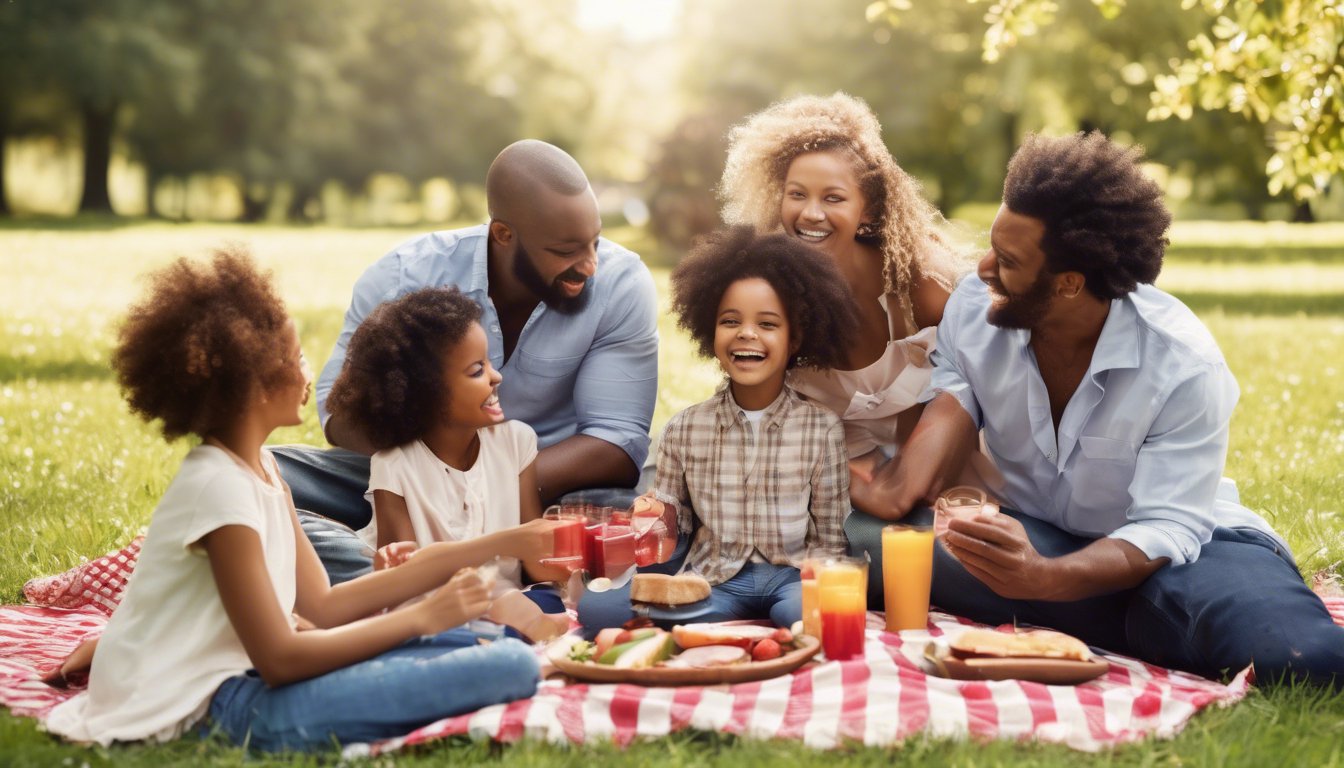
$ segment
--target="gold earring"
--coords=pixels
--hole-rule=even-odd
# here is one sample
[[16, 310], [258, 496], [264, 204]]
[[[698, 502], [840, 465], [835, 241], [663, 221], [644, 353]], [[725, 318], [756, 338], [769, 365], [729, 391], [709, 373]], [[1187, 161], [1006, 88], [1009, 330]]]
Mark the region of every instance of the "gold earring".
[[863, 222], [856, 229], [856, 237], [874, 237], [877, 233], [877, 229], [875, 224], [868, 222]]

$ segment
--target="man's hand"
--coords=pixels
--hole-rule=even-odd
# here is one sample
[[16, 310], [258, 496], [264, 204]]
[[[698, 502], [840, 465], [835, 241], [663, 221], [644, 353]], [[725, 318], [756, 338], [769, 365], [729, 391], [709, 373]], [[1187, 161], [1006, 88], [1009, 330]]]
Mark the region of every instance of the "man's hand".
[[951, 519], [943, 543], [971, 574], [1004, 598], [1069, 602], [1137, 587], [1157, 570], [1170, 562], [1168, 558], [1149, 559], [1139, 548], [1127, 541], [1114, 538], [1100, 538], [1077, 551], [1057, 558], [1043, 557], [1032, 545], [1021, 523], [1010, 515], [998, 514], [991, 516], [980, 515], [972, 519]]
[[943, 540], [944, 546], [960, 561], [967, 571], [991, 588], [997, 594], [1008, 599], [1051, 600], [1058, 590], [1058, 580], [1052, 559], [1041, 556], [1030, 542], [1021, 523], [1008, 515], [979, 515], [971, 519], [953, 519], [949, 521], [949, 530]]
[[398, 566], [409, 560], [418, 550], [417, 542], [407, 541], [400, 541], [391, 543], [377, 550], [373, 559], [374, 570], [379, 571]]

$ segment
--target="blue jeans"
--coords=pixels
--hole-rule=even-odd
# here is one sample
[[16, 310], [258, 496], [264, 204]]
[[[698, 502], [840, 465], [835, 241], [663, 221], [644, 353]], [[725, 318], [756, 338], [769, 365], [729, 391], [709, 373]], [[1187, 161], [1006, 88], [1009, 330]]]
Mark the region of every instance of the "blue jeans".
[[[333, 585], [372, 572], [373, 550], [355, 535], [356, 530], [366, 527], [372, 519], [372, 506], [363, 498], [369, 484], [370, 457], [339, 448], [321, 449], [303, 444], [271, 447], [283, 477], [291, 489], [301, 525], [326, 569]], [[586, 503], [624, 509], [630, 506], [638, 494], [633, 488], [596, 488], [578, 490], [564, 496], [561, 501], [568, 503]]]
[[[946, 611], [992, 625], [1014, 622], [1050, 627], [1076, 636], [1093, 645], [1153, 663], [1211, 677], [1241, 670], [1254, 661], [1258, 680], [1265, 683], [1288, 677], [1344, 687], [1344, 627], [1335, 625], [1321, 600], [1306, 587], [1290, 555], [1271, 538], [1255, 530], [1218, 527], [1195, 562], [1161, 568], [1136, 588], [1073, 602], [1014, 600], [1001, 597], [972, 575], [941, 546], [935, 547], [931, 602]], [[845, 524], [852, 552], [870, 554], [870, 607], [882, 606], [881, 530], [886, 522], [855, 510]], [[1002, 510], [1022, 523], [1033, 545], [1045, 557], [1060, 557], [1086, 547], [1094, 539], [1076, 536], [1018, 511]], [[904, 522], [932, 524], [933, 512], [924, 508], [911, 513]]]
[[[802, 605], [800, 575], [797, 568], [765, 563], [747, 563], [735, 576], [711, 589], [709, 613], [695, 618], [694, 622], [714, 622], [734, 620], [770, 618], [777, 626], [790, 627], [802, 618]], [[628, 584], [622, 588], [600, 593], [585, 592], [578, 605], [578, 621], [583, 626], [585, 635], [594, 635], [601, 629], [620, 626], [637, 616], [630, 607]], [[686, 622], [665, 622], [671, 624]]]
[[532, 696], [540, 680], [539, 664], [533, 651], [515, 640], [501, 640], [487, 646], [477, 644], [475, 635], [459, 627], [440, 634], [414, 639], [377, 657], [308, 680], [270, 689], [254, 670], [226, 680], [214, 694], [208, 715], [236, 744], [245, 744], [265, 752], [305, 751], [341, 743], [364, 743], [400, 736], [433, 721]]

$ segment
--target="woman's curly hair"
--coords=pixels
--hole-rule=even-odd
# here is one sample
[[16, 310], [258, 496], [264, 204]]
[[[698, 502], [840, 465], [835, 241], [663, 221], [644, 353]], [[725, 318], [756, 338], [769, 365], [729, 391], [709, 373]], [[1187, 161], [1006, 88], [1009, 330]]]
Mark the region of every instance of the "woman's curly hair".
[[782, 233], [759, 236], [751, 225], [739, 225], [717, 231], [699, 239], [671, 273], [672, 309], [679, 317], [678, 326], [687, 331], [703, 356], [712, 358], [720, 302], [731, 284], [743, 279], [762, 278], [771, 285], [786, 310], [791, 342], [799, 346], [787, 365], [824, 369], [840, 367], [857, 331], [857, 312], [851, 289], [831, 259], [818, 250]]
[[790, 165], [799, 155], [817, 151], [839, 151], [851, 157], [865, 201], [876, 215], [874, 244], [883, 254], [884, 291], [892, 294], [899, 285], [907, 292], [915, 279], [928, 276], [950, 292], [961, 275], [971, 268], [971, 261], [955, 247], [943, 229], [942, 215], [922, 196], [918, 183], [898, 166], [882, 140], [879, 121], [865, 102], [840, 91], [828, 97], [806, 95], [773, 105], [730, 129], [726, 166], [717, 192], [723, 203], [722, 217], [730, 224], [750, 224], [762, 231], [773, 231], [782, 226], [780, 214], [784, 183]]
[[328, 412], [349, 421], [378, 451], [406, 444], [430, 432], [450, 400], [443, 378], [447, 357], [482, 315], [482, 307], [455, 287], [445, 288], [424, 288], [376, 307], [361, 323], [350, 338], [343, 367], [327, 398]]
[[272, 284], [270, 271], [261, 271], [244, 250], [234, 247], [216, 249], [209, 261], [181, 258], [147, 276], [148, 293], [131, 307], [120, 329], [111, 362], [131, 411], [149, 422], [160, 418], [164, 437], [171, 441], [191, 433], [203, 437], [240, 417], [254, 386], [269, 392], [294, 383], [294, 367], [285, 365], [280, 350], [287, 313]]
[[1161, 188], [1141, 170], [1142, 147], [1126, 148], [1114, 143], [1098, 131], [1054, 138], [1029, 133], [1010, 161], [1004, 186], [1004, 203], [1012, 212], [1041, 220], [1046, 228], [1040, 244], [1051, 272], [1077, 271], [1084, 275], [1086, 289], [1099, 299], [1110, 300], [1129, 294], [1141, 283], [1152, 284], [1159, 275], [1168, 241], [1165, 234], [1173, 218], [1164, 203]]

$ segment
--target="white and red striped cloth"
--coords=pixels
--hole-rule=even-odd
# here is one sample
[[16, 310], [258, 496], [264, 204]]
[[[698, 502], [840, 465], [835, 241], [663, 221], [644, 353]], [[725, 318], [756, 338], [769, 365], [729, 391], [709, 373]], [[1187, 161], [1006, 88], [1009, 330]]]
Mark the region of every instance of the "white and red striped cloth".
[[[811, 664], [791, 675], [763, 682], [714, 687], [646, 688], [630, 685], [565, 685], [563, 680], [546, 680], [534, 697], [433, 723], [395, 740], [345, 747], [348, 755], [377, 754], [459, 733], [508, 743], [524, 737], [579, 744], [608, 739], [623, 745], [638, 737], [654, 738], [687, 728], [736, 734], [750, 738], [792, 738], [822, 749], [849, 741], [886, 746], [920, 733], [935, 737], [1035, 739], [1090, 750], [1149, 737], [1169, 737], [1178, 732], [1195, 712], [1212, 703], [1226, 705], [1242, 699], [1250, 682], [1246, 671], [1227, 685], [1110, 654], [1111, 671], [1095, 681], [1077, 686], [1048, 686], [1023, 681], [962, 682], [925, 675], [917, 664], [929, 639], [974, 623], [935, 611], [927, 632], [886, 633], [880, 613], [869, 613], [865, 659]], [[0, 606], [0, 703], [16, 714], [44, 719], [51, 709], [78, 691], [49, 687], [37, 678], [61, 662], [80, 642], [100, 635], [139, 553], [138, 539], [129, 547], [61, 574], [24, 585], [27, 598], [63, 606]], [[1336, 622], [1344, 626], [1344, 597], [1324, 597], [1326, 605]]]

